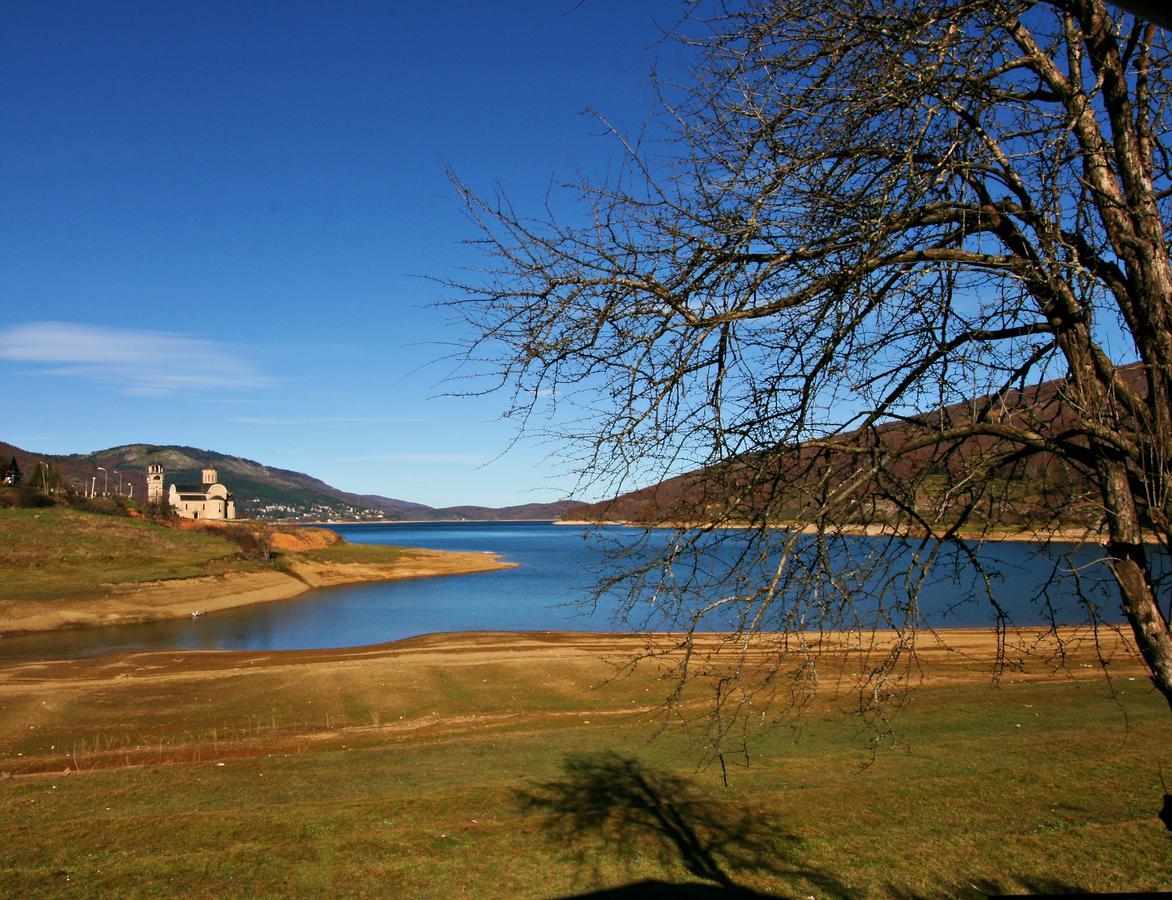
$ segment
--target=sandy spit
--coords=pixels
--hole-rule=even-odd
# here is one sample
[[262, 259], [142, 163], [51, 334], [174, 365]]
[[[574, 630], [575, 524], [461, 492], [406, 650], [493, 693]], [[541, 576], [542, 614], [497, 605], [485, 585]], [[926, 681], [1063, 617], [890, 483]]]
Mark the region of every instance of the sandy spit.
[[125, 624], [193, 616], [248, 605], [288, 599], [315, 588], [357, 583], [488, 572], [517, 566], [490, 552], [455, 552], [417, 549], [391, 564], [327, 563], [299, 560], [290, 562], [284, 571], [270, 570], [114, 586], [106, 596], [64, 603], [0, 602], [0, 634], [7, 635], [69, 628]]

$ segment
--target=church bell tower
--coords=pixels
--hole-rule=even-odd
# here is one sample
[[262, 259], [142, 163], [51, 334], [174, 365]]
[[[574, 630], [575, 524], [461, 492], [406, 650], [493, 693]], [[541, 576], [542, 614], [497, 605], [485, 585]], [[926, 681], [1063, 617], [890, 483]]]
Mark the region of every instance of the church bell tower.
[[148, 465], [147, 494], [147, 499], [148, 503], [157, 503], [161, 502], [163, 498], [164, 476], [163, 465], [156, 463]]

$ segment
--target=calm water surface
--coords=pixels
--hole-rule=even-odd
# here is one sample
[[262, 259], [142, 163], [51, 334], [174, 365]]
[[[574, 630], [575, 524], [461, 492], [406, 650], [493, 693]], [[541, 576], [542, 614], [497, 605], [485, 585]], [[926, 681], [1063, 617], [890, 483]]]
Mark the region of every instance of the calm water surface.
[[[585, 631], [630, 630], [613, 619], [614, 602], [604, 600], [591, 614], [573, 603], [586, 597], [604, 560], [602, 548], [580, 528], [542, 523], [427, 523], [336, 527], [348, 541], [453, 550], [489, 550], [519, 564], [518, 568], [490, 573], [338, 587], [309, 592], [297, 598], [175, 621], [0, 638], [0, 657], [51, 658], [103, 655], [129, 649], [220, 649], [267, 650], [342, 647], [380, 643], [435, 632], [499, 630], [518, 631], [574, 630]], [[1091, 549], [1084, 549], [1071, 561], [1059, 560], [1036, 545], [1009, 542], [981, 547], [981, 559], [993, 574], [994, 596], [1019, 624], [1039, 624], [1037, 589], [1056, 568], [1063, 573], [1083, 565], [1082, 579], [1108, 619], [1118, 620], [1117, 604], [1107, 584], [1091, 584], [1101, 572]], [[933, 624], [959, 626], [988, 625], [992, 620], [987, 602], [950, 611], [959, 584], [974, 580], [970, 572], [929, 584], [921, 599], [925, 619]], [[1070, 581], [1049, 591], [1065, 622], [1083, 621], [1086, 612], [1069, 598]], [[642, 532], [615, 527], [601, 530], [607, 540], [630, 541]], [[867, 538], [857, 538], [857, 547], [866, 547]]]

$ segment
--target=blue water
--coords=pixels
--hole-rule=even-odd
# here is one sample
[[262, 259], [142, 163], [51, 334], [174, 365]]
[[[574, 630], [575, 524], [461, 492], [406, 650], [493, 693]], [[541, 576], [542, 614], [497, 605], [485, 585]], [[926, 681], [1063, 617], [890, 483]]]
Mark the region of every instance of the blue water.
[[[435, 632], [498, 630], [533, 630], [630, 631], [630, 624], [614, 619], [619, 596], [605, 596], [593, 609], [580, 606], [601, 573], [614, 570], [605, 550], [636, 545], [642, 531], [609, 526], [593, 536], [584, 529], [541, 523], [428, 523], [337, 527], [348, 541], [454, 550], [489, 550], [519, 564], [518, 568], [489, 573], [339, 587], [313, 591], [293, 599], [174, 621], [0, 638], [0, 657], [53, 658], [101, 655], [127, 650], [160, 649], [283, 650], [369, 645]], [[1015, 624], [1044, 624], [1052, 613], [1061, 624], [1086, 622], [1088, 608], [1076, 598], [1075, 569], [1083, 594], [1108, 621], [1119, 621], [1118, 603], [1092, 548], [1082, 548], [1070, 559], [1034, 544], [1009, 542], [982, 546], [979, 553], [993, 600]], [[927, 623], [946, 626], [988, 626], [997, 611], [983, 591], [986, 583], [964, 559], [943, 561], [921, 592], [920, 614]], [[728, 531], [701, 554], [699, 566], [685, 573], [702, 581], [694, 599], [709, 599], [738, 586], [726, 576], [730, 560], [745, 549], [744, 536]], [[860, 568], [859, 583], [903, 589], [908, 554], [889, 569], [875, 568], [879, 539], [849, 538], [836, 550], [848, 564]], [[829, 581], [805, 589], [765, 617], [764, 626], [795, 625], [795, 619], [783, 620], [782, 609], [811, 617], [796, 622], [809, 628], [834, 591]], [[861, 619], [832, 614], [828, 627], [898, 624], [900, 619], [878, 601], [860, 603]], [[636, 623], [649, 628], [672, 627], [669, 607], [641, 605]], [[646, 560], [667, 541], [667, 531], [652, 534], [650, 548], [632, 551], [633, 560]], [[739, 569], [757, 578], [776, 557], [766, 555], [755, 562], [741, 559]], [[724, 628], [737, 624], [738, 606], [710, 617], [708, 627]], [[976, 593], [974, 601], [954, 609], [957, 599]], [[672, 574], [685, 581], [681, 563]], [[1057, 576], [1047, 593], [1040, 586]]]

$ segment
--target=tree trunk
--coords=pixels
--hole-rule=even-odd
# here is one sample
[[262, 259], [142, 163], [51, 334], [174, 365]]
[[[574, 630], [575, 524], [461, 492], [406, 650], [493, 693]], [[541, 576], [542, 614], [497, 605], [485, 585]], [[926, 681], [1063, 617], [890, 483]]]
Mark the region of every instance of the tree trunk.
[[1108, 516], [1108, 534], [1107, 549], [1112, 559], [1112, 569], [1121, 593], [1123, 610], [1131, 626], [1139, 649], [1152, 674], [1151, 679], [1172, 708], [1172, 636], [1155, 594], [1137, 513], [1122, 464], [1108, 464], [1103, 466], [1105, 479], [1104, 490]]

